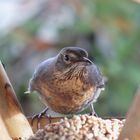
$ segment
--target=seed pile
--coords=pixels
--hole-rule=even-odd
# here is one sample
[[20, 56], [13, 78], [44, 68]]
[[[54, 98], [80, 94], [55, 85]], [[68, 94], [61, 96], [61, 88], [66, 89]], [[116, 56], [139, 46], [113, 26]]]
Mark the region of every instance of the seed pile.
[[64, 118], [64, 119], [59, 122], [51, 124], [49, 124], [43, 129], [39, 129], [34, 136], [28, 139], [31, 140], [117, 140], [117, 139], [125, 121], [126, 120], [110, 119], [102, 119], [97, 117], [85, 115], [80, 115], [82, 116], [75, 116], [71, 119]]

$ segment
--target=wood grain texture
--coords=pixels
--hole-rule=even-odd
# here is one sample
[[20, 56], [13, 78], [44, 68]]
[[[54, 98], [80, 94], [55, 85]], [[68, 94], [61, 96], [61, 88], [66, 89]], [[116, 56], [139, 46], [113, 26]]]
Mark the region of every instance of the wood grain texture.
[[17, 99], [16, 95], [12, 86], [6, 73], [4, 68], [3, 67], [2, 63], [0, 61], [0, 114], [9, 134], [12, 138], [17, 138], [21, 137], [26, 138], [32, 135], [33, 133], [29, 123], [23, 113], [20, 105]]
[[136, 94], [133, 102], [127, 115], [125, 124], [119, 137], [119, 140], [125, 140], [123, 139], [134, 140], [140, 140], [140, 86]]
[[0, 140], [11, 140], [11, 139], [6, 127], [2, 118], [0, 114]]

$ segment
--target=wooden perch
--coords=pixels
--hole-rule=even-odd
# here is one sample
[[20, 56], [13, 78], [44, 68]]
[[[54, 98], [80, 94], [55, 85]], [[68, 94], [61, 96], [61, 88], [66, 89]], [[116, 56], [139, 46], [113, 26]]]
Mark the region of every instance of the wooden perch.
[[119, 140], [125, 140], [123, 139], [134, 140], [140, 140], [140, 86], [136, 94], [133, 102], [127, 115], [126, 121], [121, 133], [119, 137]]
[[[22, 112], [20, 105], [21, 104], [19, 104], [12, 86], [5, 71], [1, 62], [0, 63], [0, 114], [8, 131], [10, 136], [13, 138], [17, 138], [21, 137], [23, 138], [27, 138], [33, 134], [32, 130], [26, 118]], [[0, 134], [0, 140], [2, 136]], [[1, 122], [0, 125], [1, 127]]]
[[0, 115], [0, 140], [11, 140], [10, 136], [3, 121], [2, 117]]

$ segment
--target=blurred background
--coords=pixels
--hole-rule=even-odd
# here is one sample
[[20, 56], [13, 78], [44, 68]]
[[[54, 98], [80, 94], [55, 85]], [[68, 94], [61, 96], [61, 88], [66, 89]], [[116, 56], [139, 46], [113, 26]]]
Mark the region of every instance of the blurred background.
[[99, 116], [124, 116], [126, 113], [140, 82], [140, 0], [123, 0], [125, 1], [118, 0], [114, 1], [110, 0], [84, 0], [11, 0], [0, 0], [0, 58], [5, 65], [5, 68], [12, 83], [26, 115], [32, 115], [41, 111], [44, 107], [36, 94], [24, 94], [28, 87], [28, 83], [33, 73], [36, 66], [42, 61], [57, 54], [60, 49], [67, 46], [78, 46], [84, 48], [89, 52], [89, 56], [99, 67], [108, 80], [106, 84], [106, 88], [99, 98], [97, 103], [95, 105], [95, 110]]

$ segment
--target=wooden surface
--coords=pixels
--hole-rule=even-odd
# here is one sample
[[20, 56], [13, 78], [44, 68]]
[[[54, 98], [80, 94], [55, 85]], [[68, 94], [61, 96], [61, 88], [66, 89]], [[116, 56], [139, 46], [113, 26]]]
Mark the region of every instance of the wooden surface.
[[[28, 137], [33, 134], [32, 130], [29, 123], [26, 118], [22, 112], [22, 110], [18, 101], [16, 95], [12, 86], [6, 73], [4, 68], [3, 67], [2, 63], [0, 61], [0, 113], [2, 120], [5, 125], [10, 136], [15, 138], [16, 137]], [[0, 135], [0, 140], [2, 136], [3, 135]]]
[[0, 114], [0, 140], [11, 140], [10, 136], [5, 125], [1, 116]]
[[126, 138], [129, 140], [140, 140], [140, 86], [136, 94], [133, 102], [128, 113], [127, 114], [126, 121], [121, 133], [119, 137], [119, 140], [124, 140]]

